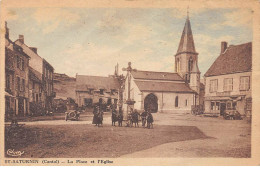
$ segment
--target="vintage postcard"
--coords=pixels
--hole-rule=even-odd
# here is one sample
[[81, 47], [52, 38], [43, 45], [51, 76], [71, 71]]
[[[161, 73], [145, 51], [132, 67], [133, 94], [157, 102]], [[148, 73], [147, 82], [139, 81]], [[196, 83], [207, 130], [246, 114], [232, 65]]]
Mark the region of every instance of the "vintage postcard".
[[260, 20], [259, 1], [225, 0], [218, 1], [208, 0], [183, 1], [177, 0], [104, 0], [97, 1], [85, 0], [39, 0], [1, 0], [1, 71], [1, 91], [0, 164], [8, 166], [55, 165], [113, 166], [124, 165], [142, 165], [260, 165], [260, 131], [259, 96], [260, 60], [259, 56], [260, 38]]

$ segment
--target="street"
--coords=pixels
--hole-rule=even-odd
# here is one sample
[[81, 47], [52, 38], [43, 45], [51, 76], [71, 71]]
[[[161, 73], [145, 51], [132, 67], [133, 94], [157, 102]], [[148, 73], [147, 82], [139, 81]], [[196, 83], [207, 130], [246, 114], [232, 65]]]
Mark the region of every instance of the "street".
[[66, 158], [73, 157], [91, 158], [106, 157], [142, 158], [161, 157], [230, 157], [245, 158], [250, 157], [251, 151], [251, 141], [250, 124], [245, 120], [224, 120], [220, 117], [218, 118], [198, 116], [194, 116], [190, 114], [180, 114], [160, 113], [154, 114], [154, 129], [141, 128], [141, 122], [139, 128], [134, 128], [124, 127], [126, 123], [123, 123], [123, 127], [111, 126], [111, 117], [107, 112], [104, 116], [104, 123], [103, 127], [97, 127], [91, 124], [92, 116], [89, 112], [88, 114], [82, 114], [80, 121], [51, 120], [24, 122], [18, 124], [25, 124], [14, 134], [9, 134], [6, 138], [5, 150], [12, 149], [24, 151], [23, 157], [47, 158], [50, 157], [62, 157]]

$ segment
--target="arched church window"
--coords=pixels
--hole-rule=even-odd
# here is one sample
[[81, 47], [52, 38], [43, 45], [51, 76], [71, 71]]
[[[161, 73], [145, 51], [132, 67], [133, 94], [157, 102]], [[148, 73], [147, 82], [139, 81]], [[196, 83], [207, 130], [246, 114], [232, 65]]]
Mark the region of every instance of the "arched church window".
[[192, 57], [191, 56], [188, 62], [188, 71], [191, 72], [192, 71], [193, 61]]
[[178, 99], [178, 96], [176, 96], [175, 101], [175, 107], [178, 107], [178, 101], [179, 103]]

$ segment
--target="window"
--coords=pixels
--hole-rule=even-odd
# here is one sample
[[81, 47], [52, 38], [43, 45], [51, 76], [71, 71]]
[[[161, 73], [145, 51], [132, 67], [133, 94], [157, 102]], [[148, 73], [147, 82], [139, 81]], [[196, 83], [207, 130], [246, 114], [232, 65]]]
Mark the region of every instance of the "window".
[[185, 106], [188, 106], [188, 100], [186, 98], [185, 102]]
[[240, 78], [240, 90], [249, 90], [250, 88], [250, 77], [248, 76], [243, 76], [241, 77]]
[[17, 91], [20, 91], [20, 79], [21, 78], [17, 77]]
[[188, 62], [188, 71], [191, 72], [192, 71], [193, 61], [192, 57], [191, 56]]
[[176, 63], [176, 72], [180, 72], [180, 60], [181, 59], [177, 58]]
[[11, 88], [11, 75], [7, 74], [6, 77], [6, 89], [10, 90]]
[[220, 110], [220, 103], [218, 102], [216, 102], [216, 110]]
[[218, 88], [218, 80], [216, 79], [212, 80], [210, 80], [210, 92], [216, 92]]
[[100, 94], [103, 95], [104, 93], [104, 89], [100, 89]]
[[21, 59], [21, 70], [25, 71], [24, 70], [24, 59]]
[[39, 94], [39, 101], [41, 101], [41, 98], [42, 94], [40, 92]]
[[36, 94], [36, 101], [38, 104], [38, 94]]
[[175, 107], [178, 107], [178, 96], [176, 96], [175, 101]]
[[21, 91], [25, 91], [25, 81], [26, 80], [22, 79], [22, 86]]
[[211, 102], [211, 110], [220, 110], [220, 103], [218, 102]]
[[17, 68], [20, 68], [20, 57], [18, 55], [16, 56]]
[[233, 89], [233, 79], [231, 78], [225, 78], [224, 81], [223, 90], [226, 91], [232, 91]]
[[115, 90], [113, 89], [111, 89], [111, 95], [114, 95], [115, 94]]
[[211, 110], [214, 110], [215, 105], [214, 107], [215, 103], [216, 102], [211, 102]]

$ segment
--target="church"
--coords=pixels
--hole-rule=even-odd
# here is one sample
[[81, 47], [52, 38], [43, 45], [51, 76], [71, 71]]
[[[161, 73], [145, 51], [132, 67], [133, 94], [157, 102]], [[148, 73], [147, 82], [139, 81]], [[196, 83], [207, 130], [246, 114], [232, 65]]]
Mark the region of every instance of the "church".
[[175, 71], [171, 72], [162, 72], [146, 71], [136, 70], [131, 68], [131, 64], [129, 61], [128, 68], [124, 69], [127, 71], [126, 80], [124, 84], [123, 103], [123, 109], [125, 113], [129, 112], [131, 108], [136, 109], [139, 111], [148, 110], [153, 113], [173, 112], [174, 113], [190, 113], [193, 106], [202, 104], [201, 88], [200, 77], [200, 73], [198, 65], [198, 53], [196, 52], [193, 38], [189, 16], [187, 16], [184, 28], [182, 34], [177, 52], [175, 55]]

